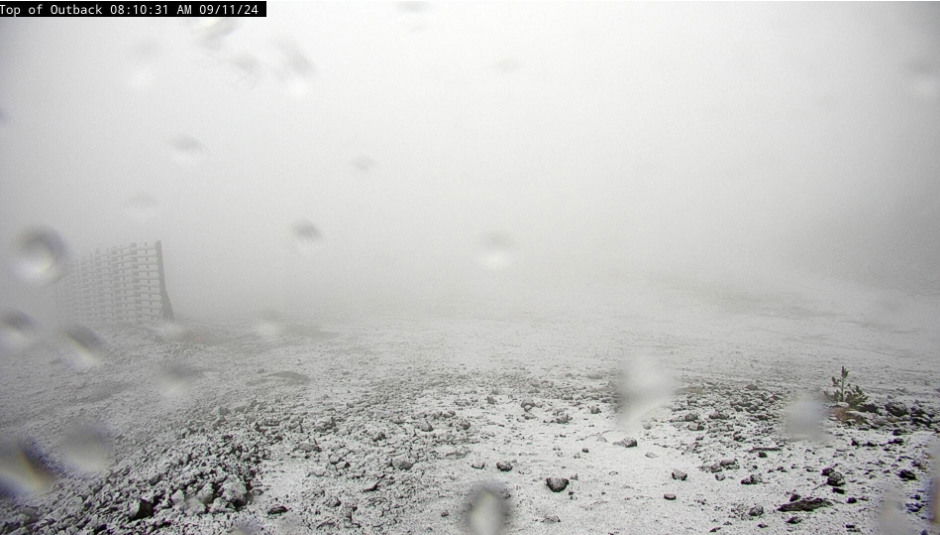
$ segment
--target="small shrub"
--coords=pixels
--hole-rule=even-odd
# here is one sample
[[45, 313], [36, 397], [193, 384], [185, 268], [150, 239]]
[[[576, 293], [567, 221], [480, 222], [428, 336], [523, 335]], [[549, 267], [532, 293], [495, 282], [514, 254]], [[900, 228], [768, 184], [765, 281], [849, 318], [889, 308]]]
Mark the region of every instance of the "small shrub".
[[832, 386], [834, 391], [826, 395], [831, 400], [837, 402], [845, 402], [854, 410], [858, 410], [868, 403], [869, 398], [862, 390], [859, 386], [847, 383], [847, 378], [849, 374], [848, 370], [843, 366], [841, 370], [840, 378], [831, 377]]

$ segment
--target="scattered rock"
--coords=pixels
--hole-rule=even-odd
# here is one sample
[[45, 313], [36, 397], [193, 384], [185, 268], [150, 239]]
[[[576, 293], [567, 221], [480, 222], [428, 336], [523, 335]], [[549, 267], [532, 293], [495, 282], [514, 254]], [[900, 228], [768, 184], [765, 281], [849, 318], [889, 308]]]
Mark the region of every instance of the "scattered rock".
[[226, 502], [230, 503], [233, 507], [238, 508], [248, 503], [248, 492], [244, 484], [240, 479], [231, 476], [226, 479], [221, 488], [221, 496]]
[[560, 492], [567, 488], [569, 481], [567, 478], [553, 477], [547, 477], [546, 482], [547, 486], [554, 492]]
[[149, 501], [142, 499], [138, 499], [130, 505], [128, 512], [128, 518], [131, 520], [138, 520], [153, 516], [153, 505]]
[[399, 470], [406, 471], [411, 469], [414, 465], [414, 461], [408, 458], [404, 457], [398, 457], [392, 460], [392, 466]]
[[267, 514], [270, 515], [279, 515], [287, 512], [288, 508], [283, 505], [275, 505], [268, 509]]
[[898, 476], [903, 480], [907, 481], [916, 480], [917, 478], [916, 474], [912, 471], [908, 469], [903, 469], [898, 472]]
[[909, 410], [907, 406], [902, 403], [895, 401], [885, 403], [884, 407], [887, 412], [892, 415], [897, 417], [901, 417], [905, 416], [909, 414]]
[[513, 469], [513, 465], [508, 461], [500, 461], [496, 463], [496, 466], [499, 471], [506, 472], [510, 471]]
[[752, 473], [748, 476], [740, 481], [741, 484], [746, 485], [750, 485], [762, 483], [762, 479], [760, 475]]
[[832, 505], [830, 501], [822, 498], [811, 497], [807, 497], [791, 501], [778, 507], [778, 511], [784, 512], [807, 511], [812, 511], [819, 508]]
[[671, 501], [676, 500], [676, 495], [672, 493], [665, 493], [663, 496], [664, 499], [667, 500]]
[[833, 487], [840, 487], [845, 484], [845, 480], [843, 474], [837, 471], [832, 470], [828, 475], [827, 480], [827, 484]]
[[615, 442], [612, 444], [622, 446], [628, 448], [637, 447], [638, 443], [636, 439], [629, 437], [627, 437]]
[[433, 427], [428, 421], [424, 420], [422, 421], [421, 421], [416, 424], [416, 428], [424, 432], [429, 432], [433, 431]]
[[671, 474], [672, 479], [677, 480], [684, 481], [688, 478], [688, 474], [680, 470], [673, 470]]
[[756, 517], [761, 516], [764, 514], [764, 508], [760, 505], [755, 505], [748, 510], [748, 515], [752, 517]]

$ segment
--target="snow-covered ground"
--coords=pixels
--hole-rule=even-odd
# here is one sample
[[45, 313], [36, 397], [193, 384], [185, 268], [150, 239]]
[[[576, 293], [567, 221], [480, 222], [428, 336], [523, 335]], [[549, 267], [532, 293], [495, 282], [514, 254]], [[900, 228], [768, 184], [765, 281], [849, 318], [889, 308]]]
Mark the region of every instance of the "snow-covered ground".
[[[102, 347], [43, 337], [30, 348], [3, 358], [0, 473], [6, 494], [0, 505], [0, 533], [461, 533], [499, 533], [485, 526], [506, 517], [502, 533], [902, 533], [939, 532], [930, 521], [930, 479], [938, 474], [931, 456], [940, 428], [940, 368], [936, 363], [937, 334], [929, 323], [932, 301], [904, 296], [808, 292], [800, 298], [671, 283], [652, 292], [599, 290], [607, 298], [563, 299], [564, 305], [478, 314], [446, 314], [322, 322], [318, 327], [187, 324], [175, 329], [97, 328]], [[845, 412], [817, 397], [844, 365], [879, 413]]]

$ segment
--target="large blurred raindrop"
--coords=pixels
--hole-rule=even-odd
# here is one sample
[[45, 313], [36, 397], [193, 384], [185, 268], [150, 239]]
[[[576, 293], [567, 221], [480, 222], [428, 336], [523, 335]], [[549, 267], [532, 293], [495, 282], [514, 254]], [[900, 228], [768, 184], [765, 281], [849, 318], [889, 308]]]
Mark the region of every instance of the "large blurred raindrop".
[[905, 507], [902, 493], [898, 489], [893, 489], [886, 492], [883, 496], [877, 510], [877, 521], [880, 535], [906, 535], [919, 532], [913, 522], [908, 518]]
[[156, 215], [158, 208], [158, 203], [154, 198], [144, 193], [140, 193], [129, 198], [124, 205], [124, 211], [128, 217], [140, 222], [146, 222], [152, 219]]
[[282, 319], [276, 314], [272, 312], [265, 312], [258, 317], [253, 326], [254, 333], [259, 337], [268, 341], [272, 341], [282, 337], [286, 330], [286, 327]]
[[499, 72], [504, 74], [508, 74], [513, 73], [517, 71], [521, 68], [521, 63], [513, 58], [503, 58], [495, 63], [494, 66], [495, 70]]
[[204, 159], [206, 150], [203, 144], [194, 137], [186, 135], [180, 135], [170, 140], [169, 144], [172, 154], [172, 159], [179, 164], [188, 165], [196, 163]]
[[322, 247], [322, 234], [313, 224], [306, 220], [302, 220], [294, 224], [292, 228], [292, 234], [294, 247], [297, 252], [303, 255], [309, 255], [315, 252]]
[[360, 155], [353, 159], [350, 163], [359, 171], [365, 173], [371, 171], [375, 167], [376, 163], [373, 159], [369, 157], [364, 155]]
[[231, 17], [202, 17], [193, 19], [191, 28], [197, 43], [206, 48], [215, 51], [219, 50], [223, 47], [225, 39], [238, 28], [238, 24], [237, 20]]
[[294, 97], [302, 97], [309, 92], [311, 80], [315, 72], [314, 65], [299, 47], [292, 42], [283, 42], [279, 44], [279, 49], [282, 55], [282, 63], [279, 74], [288, 94]]
[[16, 241], [14, 247], [14, 270], [19, 277], [25, 281], [37, 285], [47, 285], [60, 279], [66, 272], [68, 253], [64, 242], [54, 230], [46, 228], [34, 228], [23, 232]]
[[139, 43], [131, 49], [130, 57], [131, 61], [131, 69], [127, 79], [127, 85], [133, 89], [141, 90], [146, 89], [152, 86], [156, 78], [156, 71], [154, 63], [159, 51], [159, 45], [153, 41], [144, 41]]
[[818, 442], [824, 441], [827, 436], [824, 425], [828, 413], [825, 404], [815, 396], [803, 395], [791, 402], [783, 411], [784, 432], [793, 440], [810, 440]]
[[64, 434], [60, 445], [63, 453], [62, 461], [74, 470], [84, 473], [95, 473], [100, 472], [108, 468], [112, 461], [113, 449], [112, 440], [109, 434], [104, 429], [97, 426], [86, 425], [73, 427]]
[[911, 90], [915, 95], [925, 100], [934, 101], [940, 99], [940, 68], [936, 65], [926, 62], [917, 62], [909, 67]]
[[43, 493], [49, 490], [57, 478], [56, 474], [48, 460], [33, 444], [18, 441], [0, 443], [0, 495], [12, 496], [16, 497]]
[[408, 13], [419, 13], [427, 11], [431, 8], [430, 3], [426, 1], [416, 0], [405, 0], [397, 2], [397, 6], [400, 11]]
[[63, 332], [64, 348], [69, 365], [79, 371], [83, 371], [100, 366], [104, 362], [105, 346], [102, 340], [91, 330], [84, 326], [76, 325], [68, 328]]
[[514, 263], [515, 249], [515, 244], [507, 235], [499, 233], [487, 233], [480, 241], [477, 259], [478, 264], [486, 270], [497, 271], [503, 270], [508, 268]]
[[172, 399], [178, 399], [188, 396], [191, 392], [196, 381], [201, 378], [204, 374], [203, 370], [188, 365], [184, 363], [177, 362], [168, 364], [163, 366], [158, 373], [157, 378], [158, 387], [161, 393], [165, 398]]
[[3, 313], [0, 317], [0, 351], [14, 353], [27, 348], [34, 343], [38, 330], [34, 320], [22, 312], [15, 310], [11, 310]]
[[621, 425], [628, 430], [634, 429], [641, 424], [643, 418], [655, 410], [665, 406], [672, 400], [675, 388], [675, 382], [662, 365], [651, 358], [642, 356], [637, 356], [624, 361], [620, 376], [615, 379], [613, 386], [615, 390]]
[[251, 54], [247, 53], [242, 53], [229, 58], [229, 62], [239, 76], [239, 81], [252, 84], [258, 81], [262, 76], [262, 63], [258, 58]]
[[508, 502], [508, 491], [502, 485], [491, 482], [475, 486], [471, 491], [466, 504], [466, 521], [468, 531], [474, 535], [497, 535], [503, 533], [509, 521], [510, 513]]
[[152, 326], [152, 330], [161, 341], [166, 342], [179, 342], [187, 339], [192, 335], [191, 330], [184, 325], [178, 322], [170, 320], [165, 320]]

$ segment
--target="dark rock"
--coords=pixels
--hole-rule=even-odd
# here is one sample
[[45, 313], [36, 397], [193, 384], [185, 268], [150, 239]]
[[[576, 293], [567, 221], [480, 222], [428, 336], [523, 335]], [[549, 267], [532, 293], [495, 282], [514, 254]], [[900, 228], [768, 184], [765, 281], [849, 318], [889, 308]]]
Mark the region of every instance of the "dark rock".
[[411, 469], [414, 465], [414, 461], [408, 458], [404, 457], [398, 457], [392, 460], [392, 466], [399, 470], [406, 471]]
[[560, 492], [564, 490], [569, 484], [569, 480], [565, 478], [553, 477], [547, 477], [546, 482], [547, 486], [554, 492]]
[[227, 502], [236, 508], [243, 506], [248, 503], [248, 492], [244, 483], [239, 479], [230, 475], [221, 486], [221, 497]]
[[685, 481], [688, 477], [687, 473], [684, 472], [680, 470], [673, 470], [671, 474], [672, 479], [676, 480]]
[[153, 505], [149, 501], [142, 499], [138, 499], [129, 507], [128, 516], [130, 520], [138, 520], [149, 517], [153, 515]]
[[840, 487], [845, 484], [845, 480], [843, 474], [837, 471], [832, 470], [828, 475], [827, 484], [833, 487]]
[[812, 511], [819, 508], [832, 505], [830, 501], [822, 498], [810, 497], [806, 497], [781, 505], [777, 510], [783, 512], [808, 511]]
[[270, 515], [279, 515], [287, 512], [288, 508], [283, 505], [275, 505], [268, 509], [267, 514]]
[[475, 461], [471, 462], [470, 466], [475, 469], [481, 469], [485, 468], [485, 462], [481, 461]]
[[672, 501], [672, 500], [676, 500], [676, 495], [672, 493], [665, 493], [663, 496], [664, 499]]
[[884, 409], [890, 414], [897, 417], [901, 417], [905, 416], [909, 414], [909, 410], [907, 406], [902, 403], [896, 401], [892, 401], [885, 404]]
[[916, 480], [917, 478], [916, 474], [912, 471], [907, 469], [903, 469], [898, 472], [898, 476], [903, 480], [907, 481]]
[[424, 432], [429, 432], [433, 431], [433, 427], [429, 422], [425, 421], [421, 421], [416, 424], [417, 429], [418, 429]]
[[628, 448], [637, 447], [638, 443], [636, 439], [627, 437], [619, 441], [612, 443], [615, 445], [619, 445]]
[[762, 516], [764, 513], [764, 509], [761, 505], [758, 505], [751, 507], [748, 512], [748, 515], [752, 517]]
[[761, 483], [762, 479], [760, 475], [751, 473], [748, 477], [741, 480], [741, 484], [745, 485], [749, 485]]
[[512, 470], [513, 469], [513, 465], [508, 461], [500, 461], [496, 463], [496, 465], [497, 469], [503, 472], [507, 472]]
[[797, 524], [803, 521], [800, 517], [792, 516], [786, 520], [786, 523], [791, 524]]

